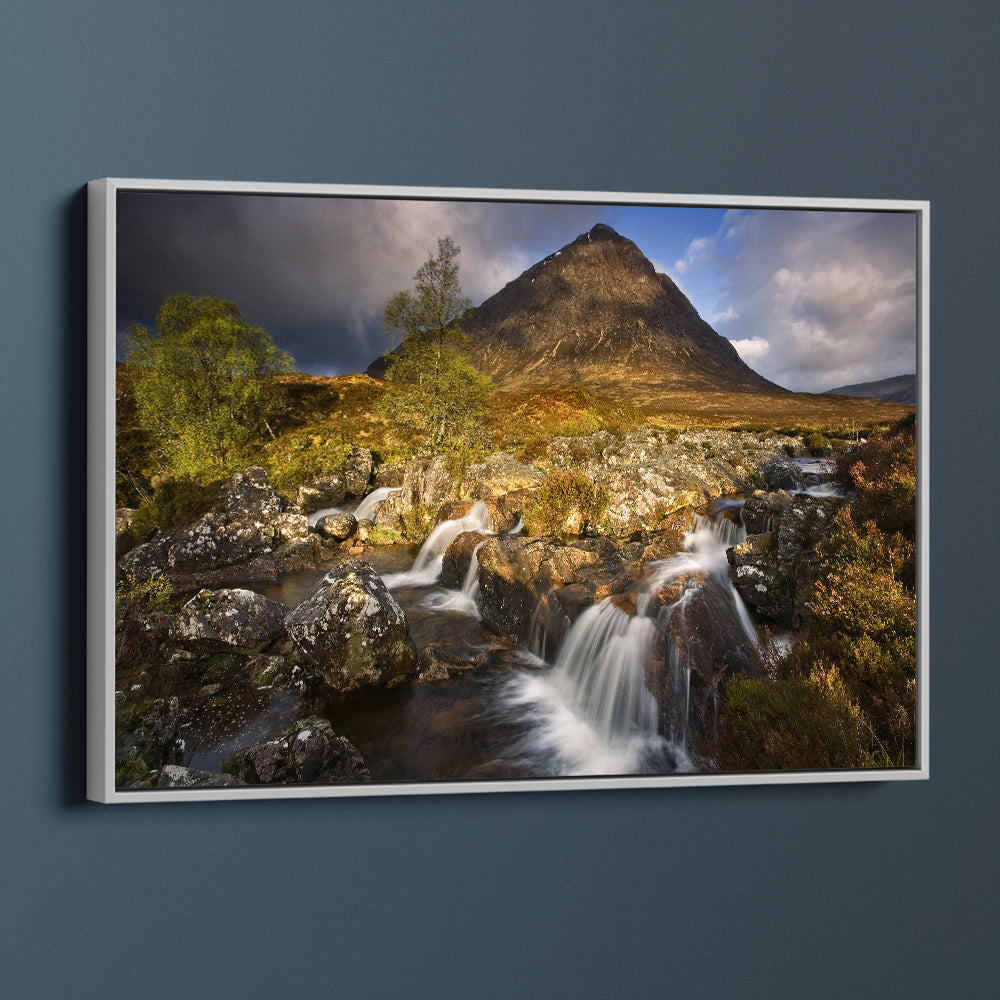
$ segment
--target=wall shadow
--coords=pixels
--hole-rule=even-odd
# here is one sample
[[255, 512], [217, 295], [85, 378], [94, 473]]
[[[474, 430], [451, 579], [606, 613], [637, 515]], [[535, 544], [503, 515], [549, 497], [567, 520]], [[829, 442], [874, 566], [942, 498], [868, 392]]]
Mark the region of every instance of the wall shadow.
[[[87, 511], [88, 430], [87, 425], [87, 194], [84, 186], [69, 197], [62, 209], [62, 340], [60, 386], [56, 405], [60, 407], [62, 490], [66, 512]], [[63, 558], [61, 613], [55, 617], [61, 625], [60, 643], [62, 672], [60, 688], [63, 745], [60, 799], [63, 804], [78, 805], [86, 801], [87, 701], [86, 635], [88, 626], [86, 601], [87, 583], [87, 532], [79, 517], [64, 517], [58, 527]]]

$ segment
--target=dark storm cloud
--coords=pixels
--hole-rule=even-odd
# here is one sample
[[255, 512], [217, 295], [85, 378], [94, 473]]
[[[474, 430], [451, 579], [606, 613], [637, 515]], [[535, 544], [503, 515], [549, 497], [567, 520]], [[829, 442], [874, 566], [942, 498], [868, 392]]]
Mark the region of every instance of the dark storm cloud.
[[267, 329], [281, 347], [293, 355], [300, 370], [321, 374], [362, 370], [387, 347], [380, 320], [385, 303], [397, 291], [411, 287], [415, 271], [435, 250], [439, 236], [452, 236], [462, 249], [459, 273], [464, 293], [478, 304], [539, 259], [568, 242], [600, 220], [600, 208], [567, 204], [537, 205], [472, 202], [198, 194], [173, 192], [123, 192], [118, 195], [118, 327], [134, 322], [151, 325], [165, 296], [183, 291], [195, 295], [216, 294], [237, 304], [250, 321]]

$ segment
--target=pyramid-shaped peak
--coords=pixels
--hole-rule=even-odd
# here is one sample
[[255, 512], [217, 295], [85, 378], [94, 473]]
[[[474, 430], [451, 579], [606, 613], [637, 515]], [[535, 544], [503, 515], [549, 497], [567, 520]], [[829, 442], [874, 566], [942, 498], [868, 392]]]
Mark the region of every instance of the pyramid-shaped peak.
[[613, 228], [604, 223], [597, 223], [590, 231], [579, 238], [581, 240], [585, 239], [589, 242], [608, 240], [619, 240], [624, 239]]

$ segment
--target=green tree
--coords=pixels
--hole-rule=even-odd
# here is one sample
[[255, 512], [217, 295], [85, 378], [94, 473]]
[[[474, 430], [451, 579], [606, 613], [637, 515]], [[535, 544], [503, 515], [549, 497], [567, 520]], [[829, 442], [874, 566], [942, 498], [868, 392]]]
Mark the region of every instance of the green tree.
[[182, 292], [167, 298], [158, 312], [154, 331], [136, 324], [126, 330], [127, 366], [131, 375], [138, 423], [151, 440], [162, 469], [178, 474], [196, 474], [211, 466], [225, 468], [240, 451], [271, 430], [268, 422], [281, 407], [280, 395], [271, 384], [273, 375], [294, 370], [293, 358], [277, 348], [268, 332], [249, 323], [235, 304], [214, 296], [196, 298]]
[[390, 354], [386, 374], [386, 380], [407, 388], [386, 400], [386, 408], [392, 418], [426, 434], [428, 443], [434, 447], [471, 440], [482, 422], [491, 385], [490, 380], [473, 366], [467, 354], [468, 339], [461, 327], [460, 318], [471, 305], [471, 300], [462, 296], [458, 275], [458, 256], [461, 250], [450, 237], [438, 238], [438, 250], [416, 271], [414, 291], [400, 291], [386, 304], [383, 320], [387, 335], [400, 343]]

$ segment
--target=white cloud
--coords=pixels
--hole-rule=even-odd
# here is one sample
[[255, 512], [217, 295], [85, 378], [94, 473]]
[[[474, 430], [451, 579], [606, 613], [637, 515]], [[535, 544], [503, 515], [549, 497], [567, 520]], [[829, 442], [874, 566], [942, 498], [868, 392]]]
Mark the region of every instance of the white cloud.
[[712, 312], [747, 363], [767, 378], [791, 389], [816, 392], [845, 384], [874, 380], [916, 370], [916, 304], [915, 217], [901, 213], [759, 212], [728, 213], [724, 222], [726, 254], [721, 254], [707, 241], [698, 260], [717, 269], [722, 294]]
[[731, 341], [742, 359], [753, 368], [770, 350], [770, 344], [767, 339], [760, 337]]

